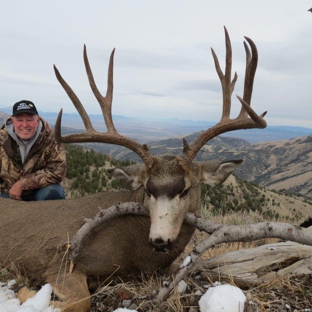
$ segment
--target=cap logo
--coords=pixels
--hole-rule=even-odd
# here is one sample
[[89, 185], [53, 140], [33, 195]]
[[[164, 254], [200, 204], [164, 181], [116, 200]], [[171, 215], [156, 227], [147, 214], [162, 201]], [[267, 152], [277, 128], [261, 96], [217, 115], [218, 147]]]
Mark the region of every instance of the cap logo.
[[31, 109], [32, 106], [33, 108], [33, 105], [32, 104], [28, 104], [23, 102], [21, 103], [20, 103], [16, 109], [18, 110], [25, 109]]

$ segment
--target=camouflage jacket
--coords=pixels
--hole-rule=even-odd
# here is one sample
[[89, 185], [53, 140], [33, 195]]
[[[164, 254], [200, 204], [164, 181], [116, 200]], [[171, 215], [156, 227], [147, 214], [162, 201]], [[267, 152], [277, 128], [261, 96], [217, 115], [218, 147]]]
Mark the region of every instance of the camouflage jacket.
[[22, 162], [21, 155], [17, 144], [8, 133], [4, 125], [0, 130], [0, 176], [1, 192], [8, 193], [13, 184], [19, 180], [20, 180], [23, 195], [28, 193], [32, 190], [41, 188], [54, 183], [60, 183], [65, 176], [67, 167], [66, 162], [66, 153], [64, 147], [56, 142], [54, 136], [54, 132], [48, 124], [47, 122], [40, 118], [43, 126], [39, 136], [31, 148], [23, 164]]

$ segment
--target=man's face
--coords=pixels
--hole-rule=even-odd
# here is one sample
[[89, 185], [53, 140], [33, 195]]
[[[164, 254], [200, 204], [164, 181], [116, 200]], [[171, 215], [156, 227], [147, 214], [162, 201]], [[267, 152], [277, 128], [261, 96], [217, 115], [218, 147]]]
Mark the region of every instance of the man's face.
[[26, 140], [32, 138], [35, 134], [39, 124], [40, 120], [38, 115], [34, 115], [27, 113], [20, 113], [13, 117], [11, 117], [16, 134], [22, 139]]

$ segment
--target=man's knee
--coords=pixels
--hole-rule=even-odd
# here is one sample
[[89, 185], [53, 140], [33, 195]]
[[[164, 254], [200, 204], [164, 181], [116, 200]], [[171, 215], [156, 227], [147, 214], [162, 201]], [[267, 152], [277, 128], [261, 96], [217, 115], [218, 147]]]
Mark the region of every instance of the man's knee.
[[37, 200], [52, 200], [65, 199], [66, 197], [65, 192], [61, 184], [52, 184], [38, 190], [34, 193], [34, 199]]

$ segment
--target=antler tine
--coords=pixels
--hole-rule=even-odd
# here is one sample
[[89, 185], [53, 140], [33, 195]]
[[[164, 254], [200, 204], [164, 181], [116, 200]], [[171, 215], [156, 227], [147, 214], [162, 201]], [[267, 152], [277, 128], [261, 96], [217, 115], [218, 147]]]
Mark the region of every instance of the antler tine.
[[232, 60], [232, 51], [231, 44], [228, 32], [226, 28], [224, 27], [225, 34], [226, 52], [225, 73], [223, 74], [219, 64], [218, 58], [216, 54], [212, 48], [211, 49], [215, 65], [215, 67], [221, 83], [223, 94], [223, 109], [222, 113], [221, 120], [229, 119], [230, 115], [231, 105], [231, 97], [234, 90], [237, 79], [237, 73], [235, 72], [232, 82], [231, 80]]
[[[250, 105], [252, 96], [253, 86], [258, 60], [258, 52], [256, 46], [253, 41], [249, 38], [248, 37], [244, 37], [248, 42], [251, 48], [251, 52], [246, 42], [244, 40], [244, 46], [246, 54], [246, 67], [245, 74], [244, 89], [243, 100]], [[244, 106], [242, 106], [241, 111], [239, 116], [247, 115], [247, 111], [244, 108]]]
[[203, 132], [189, 145], [184, 141], [184, 147], [182, 160], [183, 166], [189, 166], [191, 162], [195, 157], [200, 149], [211, 139], [223, 133], [241, 129], [262, 128], [266, 128], [266, 121], [262, 118], [265, 116], [266, 112], [258, 116], [250, 106], [254, 79], [257, 66], [258, 54], [256, 46], [250, 38], [245, 37], [251, 48], [251, 53], [245, 41], [244, 44], [246, 55], [246, 67], [243, 98], [237, 96], [242, 105], [240, 114], [234, 119], [230, 119], [231, 97], [237, 80], [237, 76], [236, 72], [232, 81], [231, 80], [232, 52], [230, 39], [226, 28], [224, 26], [226, 47], [226, 56], [225, 75], [221, 70], [218, 59], [213, 49], [212, 48], [212, 53], [217, 73], [221, 82], [223, 94], [223, 108], [221, 120], [214, 126]]
[[113, 133], [118, 133], [113, 123], [112, 116], [112, 111], [111, 106], [112, 108], [113, 90], [113, 70], [114, 58], [115, 48], [111, 53], [109, 62], [106, 97], [102, 96], [96, 85], [92, 72], [88, 59], [87, 54], [86, 45], [84, 45], [84, 61], [87, 74], [90, 86], [92, 90], [100, 105], [108, 133], [112, 132]]
[[92, 90], [100, 105], [104, 119], [107, 128], [107, 132], [101, 132], [95, 131], [89, 117], [80, 101], [68, 84], [64, 80], [55, 66], [54, 67], [55, 73], [58, 80], [75, 106], [83, 121], [86, 129], [86, 133], [72, 134], [64, 136], [61, 135], [61, 129], [62, 109], [59, 114], [55, 126], [55, 137], [58, 142], [67, 143], [97, 142], [108, 143], [123, 146], [128, 148], [138, 155], [143, 161], [147, 168], [150, 168], [155, 160], [151, 155], [148, 146], [145, 144], [142, 145], [131, 139], [121, 135], [117, 131], [113, 123], [111, 108], [112, 107], [113, 91], [113, 64], [115, 48], [111, 54], [109, 63], [108, 74], [107, 90], [105, 98], [103, 97], [96, 86], [86, 52], [86, 46], [84, 46], [84, 58], [85, 66], [90, 85]]
[[[80, 115], [81, 116], [87, 132], [91, 132], [94, 131], [91, 121], [88, 115], [79, 99], [71, 88], [66, 82], [63, 78], [55, 65], [53, 65], [55, 73], [57, 79], [60, 83], [71, 100]], [[59, 128], [57, 130], [61, 139], [61, 135], [60, 122], [58, 124]], [[62, 111], [63, 110], [61, 110], [58, 116], [58, 120], [61, 121]], [[56, 124], [55, 127], [56, 129]]]

